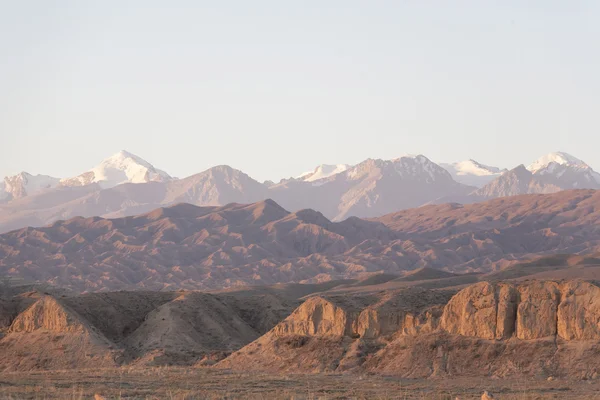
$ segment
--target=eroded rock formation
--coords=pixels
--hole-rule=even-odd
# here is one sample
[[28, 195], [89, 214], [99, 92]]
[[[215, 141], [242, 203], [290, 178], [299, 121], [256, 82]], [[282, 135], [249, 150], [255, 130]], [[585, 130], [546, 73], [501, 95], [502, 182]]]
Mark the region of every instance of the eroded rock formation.
[[44, 296], [15, 318], [9, 329], [9, 333], [22, 332], [33, 332], [39, 329], [55, 332], [68, 332], [72, 333], [76, 332], [81, 333], [85, 331], [84, 326], [72, 312], [68, 310], [54, 298], [49, 296]]
[[423, 299], [435, 291], [416, 293], [404, 291], [371, 299], [382, 294], [358, 294], [345, 299], [324, 296], [312, 297], [270, 332], [236, 352], [217, 365], [224, 368], [242, 369], [245, 364], [266, 371], [314, 372], [366, 371], [415, 378], [464, 375], [507, 376], [514, 374], [543, 377], [564, 376], [586, 379], [600, 374], [600, 360], [597, 356], [600, 345], [600, 287], [585, 281], [528, 281], [521, 283], [499, 282], [481, 282], [464, 289], [437, 304], [430, 297], [428, 306], [415, 306], [414, 299]]
[[565, 340], [600, 340], [600, 288], [592, 283], [581, 281], [571, 281], [560, 283], [549, 281], [534, 281], [518, 285], [507, 283], [494, 284], [483, 282], [469, 287], [456, 294], [445, 307], [441, 325], [443, 330], [453, 334], [488, 339], [504, 339], [515, 336], [519, 339], [528, 340], [557, 336]]

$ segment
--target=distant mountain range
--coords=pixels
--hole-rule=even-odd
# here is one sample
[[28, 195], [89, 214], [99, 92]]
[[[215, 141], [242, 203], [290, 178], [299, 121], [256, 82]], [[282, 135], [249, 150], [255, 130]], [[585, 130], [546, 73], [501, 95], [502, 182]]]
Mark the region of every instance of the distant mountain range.
[[61, 179], [45, 175], [32, 175], [26, 172], [22, 172], [14, 176], [4, 178], [4, 182], [0, 186], [0, 201], [6, 202], [35, 194], [44, 190], [60, 187], [76, 187], [97, 184], [102, 188], [109, 188], [126, 183], [166, 182], [173, 179], [166, 172], [155, 169], [150, 163], [126, 151], [120, 152], [104, 160], [97, 166], [75, 177]]
[[113, 218], [139, 214], [160, 207], [181, 203], [188, 203], [200, 206], [217, 206], [232, 203], [251, 203], [270, 198], [289, 211], [311, 208], [322, 213], [331, 220], [340, 221], [351, 216], [366, 217], [377, 217], [391, 212], [432, 203], [458, 202], [466, 204], [493, 198], [532, 193], [551, 193], [568, 189], [600, 189], [600, 175], [584, 162], [566, 153], [552, 153], [537, 160], [526, 167], [522, 165], [510, 170], [487, 166], [473, 160], [449, 164], [436, 164], [423, 155], [403, 156], [393, 160], [368, 159], [356, 165], [322, 165], [295, 178], [282, 180], [278, 183], [256, 181], [241, 171], [222, 165], [182, 179], [176, 179], [137, 156], [124, 150], [102, 161], [95, 167], [77, 176], [69, 178], [56, 178], [44, 175], [32, 175], [24, 172], [12, 177], [6, 177], [0, 187], [0, 233], [26, 226], [40, 226], [77, 216], [89, 217], [98, 216]]
[[[32, 281], [40, 281], [81, 291], [178, 288], [195, 289], [221, 288], [241, 285], [295, 282], [314, 283], [362, 276], [381, 272], [394, 274], [423, 267], [444, 269], [448, 272], [491, 272], [535, 256], [560, 253], [584, 255], [600, 251], [600, 207], [600, 190], [572, 190], [546, 195], [523, 195], [462, 206], [457, 204], [432, 205], [396, 212], [379, 218], [366, 220], [353, 217], [335, 223], [311, 208], [290, 213], [271, 199], [247, 205], [233, 204], [217, 207], [199, 207], [183, 203], [136, 216], [112, 219], [78, 217], [41, 228], [24, 228], [0, 235], [0, 275]], [[129, 188], [144, 185], [124, 185]]]

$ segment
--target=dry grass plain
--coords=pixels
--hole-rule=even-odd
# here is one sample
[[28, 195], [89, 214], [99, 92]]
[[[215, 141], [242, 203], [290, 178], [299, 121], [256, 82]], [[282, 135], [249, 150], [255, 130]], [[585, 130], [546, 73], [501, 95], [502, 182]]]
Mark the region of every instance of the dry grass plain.
[[524, 379], [498, 380], [474, 378], [410, 380], [370, 375], [278, 375], [255, 373], [238, 373], [208, 368], [161, 367], [157, 368], [134, 368], [6, 373], [0, 374], [0, 399], [62, 399], [66, 400], [93, 399], [136, 399], [153, 400], [157, 399], [180, 400], [205, 399], [288, 399], [300, 400], [361, 399], [424, 399], [449, 400], [480, 399], [483, 391], [487, 390], [495, 395], [495, 399], [519, 400], [550, 399], [600, 399], [600, 381], [569, 381], [559, 380], [549, 381]]

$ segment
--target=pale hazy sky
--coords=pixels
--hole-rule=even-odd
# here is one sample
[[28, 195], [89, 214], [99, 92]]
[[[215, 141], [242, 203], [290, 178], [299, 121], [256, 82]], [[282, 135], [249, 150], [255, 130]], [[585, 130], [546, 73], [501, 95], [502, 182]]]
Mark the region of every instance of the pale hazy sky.
[[260, 180], [296, 175], [321, 163], [356, 163], [367, 158], [393, 158], [406, 153], [421, 153], [436, 161], [457, 161], [470, 158], [492, 165], [512, 167], [558, 149], [573, 154], [600, 170], [600, 1], [480, 1], [373, 1], [260, 1], [168, 1], [0, 0], [0, 176], [25, 171], [62, 177], [76, 175], [123, 148], [176, 176], [187, 176], [218, 164], [229, 164]]

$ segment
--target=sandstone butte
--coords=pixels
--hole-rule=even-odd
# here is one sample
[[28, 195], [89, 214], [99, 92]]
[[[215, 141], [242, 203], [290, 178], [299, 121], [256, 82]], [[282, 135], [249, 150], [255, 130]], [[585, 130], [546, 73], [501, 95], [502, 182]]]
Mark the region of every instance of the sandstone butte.
[[600, 340], [600, 288], [592, 283], [581, 281], [569, 281], [564, 283], [535, 281], [523, 284], [481, 282], [467, 287], [452, 297], [445, 306], [433, 305], [418, 313], [408, 312], [402, 309], [392, 310], [384, 305], [378, 304], [357, 311], [320, 296], [310, 298], [273, 329], [272, 334], [276, 336], [292, 335], [313, 336], [349, 336], [359, 338], [372, 338], [397, 333], [412, 335], [439, 330], [452, 334], [485, 339], [508, 339], [514, 337], [524, 340], [537, 339], [555, 336], [565, 340]]
[[[589, 377], [600, 374], [600, 362], [596, 355], [600, 348], [600, 288], [591, 282], [574, 280], [561, 282], [549, 281], [529, 281], [521, 283], [482, 282], [466, 287], [444, 304], [434, 299], [425, 307], [390, 307], [388, 299], [364, 307], [340, 298], [320, 296], [310, 298], [264, 336], [220, 362], [218, 367], [239, 369], [252, 364], [255, 369], [314, 372], [355, 370], [387, 373], [410, 377], [426, 377], [442, 375], [471, 375], [504, 376], [514, 374]], [[410, 298], [428, 296], [431, 291], [410, 293]], [[410, 304], [397, 298], [396, 304]], [[400, 298], [407, 295], [406, 291], [396, 294]]]

